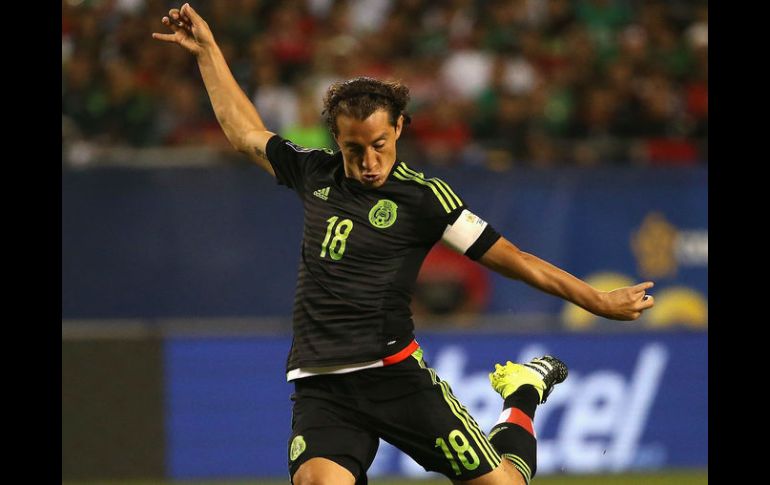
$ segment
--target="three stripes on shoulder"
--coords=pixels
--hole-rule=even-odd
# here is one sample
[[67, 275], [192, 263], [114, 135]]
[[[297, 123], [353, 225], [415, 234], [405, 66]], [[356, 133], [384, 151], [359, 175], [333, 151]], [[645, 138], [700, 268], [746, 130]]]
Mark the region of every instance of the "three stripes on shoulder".
[[457, 208], [462, 206], [463, 204], [459, 197], [453, 192], [450, 186], [440, 179], [436, 178], [425, 179], [423, 174], [410, 169], [405, 163], [401, 162], [396, 166], [393, 176], [402, 181], [411, 181], [429, 187], [448, 214]]

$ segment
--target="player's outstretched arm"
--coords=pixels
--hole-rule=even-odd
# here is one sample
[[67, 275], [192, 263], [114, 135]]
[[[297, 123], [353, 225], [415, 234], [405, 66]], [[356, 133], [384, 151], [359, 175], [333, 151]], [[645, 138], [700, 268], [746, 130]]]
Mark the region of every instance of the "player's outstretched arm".
[[531, 254], [522, 251], [502, 237], [478, 260], [481, 264], [509, 278], [520, 280], [538, 289], [571, 302], [597, 315], [614, 320], [634, 320], [640, 317], [643, 311], [653, 306], [654, 300], [651, 295], [646, 295], [645, 291], [653, 286], [652, 282], [645, 282], [629, 287], [620, 288], [607, 292], [599, 291], [573, 275]]
[[274, 171], [265, 155], [267, 141], [275, 134], [267, 131], [257, 111], [235, 80], [221, 51], [215, 41], [207, 22], [186, 2], [180, 9], [171, 9], [168, 15], [162, 18], [161, 22], [171, 30], [170, 34], [152, 33], [154, 39], [178, 44], [195, 56], [217, 119], [228, 139], [235, 149], [248, 155], [253, 161], [273, 175]]

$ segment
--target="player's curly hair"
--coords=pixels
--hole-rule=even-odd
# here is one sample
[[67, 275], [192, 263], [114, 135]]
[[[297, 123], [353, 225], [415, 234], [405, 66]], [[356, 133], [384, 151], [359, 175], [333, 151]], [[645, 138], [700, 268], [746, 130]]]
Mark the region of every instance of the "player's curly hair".
[[369, 77], [358, 77], [345, 81], [340, 81], [331, 85], [324, 96], [324, 106], [322, 114], [329, 129], [334, 135], [339, 135], [336, 121], [338, 114], [344, 114], [363, 121], [378, 109], [385, 109], [389, 114], [389, 122], [394, 128], [400, 115], [404, 115], [404, 126], [412, 120], [404, 110], [410, 98], [408, 87], [396, 81], [383, 81]]

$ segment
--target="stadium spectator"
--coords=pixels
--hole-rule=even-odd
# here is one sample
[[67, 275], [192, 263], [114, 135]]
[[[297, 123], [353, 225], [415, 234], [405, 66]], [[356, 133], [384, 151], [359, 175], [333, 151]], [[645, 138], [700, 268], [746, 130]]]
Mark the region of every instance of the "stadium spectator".
[[[297, 123], [299, 108], [299, 103], [296, 91], [288, 85], [280, 83], [277, 63], [269, 61], [253, 62], [253, 75], [256, 88], [253, 95], [253, 102], [261, 114], [266, 124], [274, 126], [277, 131], [282, 132], [288, 127]], [[263, 58], [258, 53], [252, 57], [258, 59]]]
[[412, 127], [413, 135], [417, 141], [422, 151], [422, 155], [436, 164], [447, 165], [457, 163], [464, 147], [469, 143], [471, 134], [469, 127], [457, 103], [437, 102], [426, 106], [413, 118]]
[[[205, 2], [198, 10], [218, 26], [218, 39], [238, 82], [252, 97], [277, 132], [299, 122], [298, 99], [306, 89], [313, 91], [319, 103], [324, 87], [335, 81], [360, 75], [399, 79], [413, 87], [412, 113], [427, 127], [439, 127], [446, 139], [426, 163], [479, 163], [499, 169], [517, 164], [540, 166], [559, 164], [695, 163], [707, 161], [708, 93], [708, 7], [706, 2], [644, 2], [612, 0], [454, 0], [440, 3], [421, 0], [293, 0], [282, 2], [235, 0], [228, 2]], [[169, 8], [162, 0], [127, 0], [123, 1], [62, 2], [62, 112], [67, 136], [74, 134], [98, 145], [154, 146], [179, 144], [176, 115], [153, 109], [171, 91], [168, 83], [194, 74], [195, 66], [187, 58], [171, 56], [150, 41], [148, 18]], [[511, 112], [510, 99], [497, 106], [502, 96], [521, 96], [527, 105], [524, 125], [508, 124], [524, 131], [485, 131], [497, 116]], [[203, 99], [184, 103], [203, 107], [181, 131], [193, 132], [217, 121]], [[479, 151], [471, 138], [493, 145]], [[186, 135], [186, 143], [206, 143]], [[463, 124], [471, 128], [473, 137], [466, 136]], [[662, 86], [659, 92], [650, 91], [650, 85]], [[179, 108], [179, 100], [167, 102]], [[446, 149], [457, 151], [449, 158]]]

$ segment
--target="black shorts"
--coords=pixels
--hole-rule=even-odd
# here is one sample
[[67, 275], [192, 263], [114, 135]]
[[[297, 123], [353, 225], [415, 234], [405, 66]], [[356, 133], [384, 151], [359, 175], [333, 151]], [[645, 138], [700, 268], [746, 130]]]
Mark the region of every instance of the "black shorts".
[[434, 370], [426, 366], [419, 348], [414, 354], [398, 364], [344, 374], [307, 377], [296, 380], [293, 396], [292, 433], [289, 443], [289, 471], [291, 478], [301, 464], [313, 457], [327, 458], [350, 470], [360, 484], [367, 484], [366, 471], [373, 461], [381, 438], [405, 452], [428, 471], [434, 471], [456, 480], [469, 480], [490, 472], [500, 464], [501, 458], [471, 415], [452, 393], [448, 383], [439, 379]]

